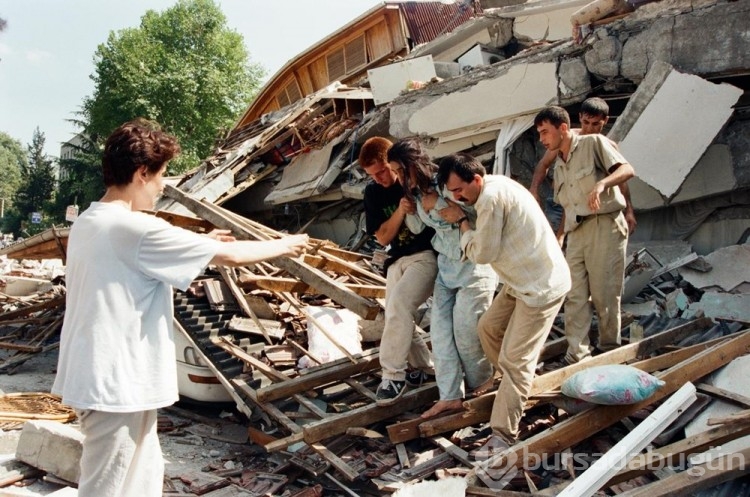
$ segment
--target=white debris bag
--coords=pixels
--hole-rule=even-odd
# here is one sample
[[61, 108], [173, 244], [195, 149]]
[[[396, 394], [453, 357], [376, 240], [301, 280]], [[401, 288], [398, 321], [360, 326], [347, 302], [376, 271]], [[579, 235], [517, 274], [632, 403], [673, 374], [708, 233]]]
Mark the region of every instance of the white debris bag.
[[[316, 325], [315, 321], [347, 351], [353, 355], [363, 352], [359, 332], [359, 324], [360, 316], [346, 309], [340, 309], [328, 307], [308, 306], [304, 308], [308, 314], [313, 317], [315, 322], [311, 319], [307, 319], [308, 351], [315, 357], [324, 363], [347, 357]], [[317, 363], [307, 356], [303, 356], [299, 361], [299, 367], [303, 369], [317, 365]]]
[[625, 405], [637, 403], [649, 397], [665, 384], [665, 382], [648, 373], [628, 365], [605, 365], [592, 367], [579, 372], [564, 381], [561, 387], [562, 393], [570, 397], [597, 404], [608, 405]]
[[467, 482], [465, 478], [448, 478], [437, 481], [424, 481], [414, 484], [406, 485], [393, 494], [393, 497], [433, 497], [437, 496], [444, 497], [462, 497], [466, 496]]

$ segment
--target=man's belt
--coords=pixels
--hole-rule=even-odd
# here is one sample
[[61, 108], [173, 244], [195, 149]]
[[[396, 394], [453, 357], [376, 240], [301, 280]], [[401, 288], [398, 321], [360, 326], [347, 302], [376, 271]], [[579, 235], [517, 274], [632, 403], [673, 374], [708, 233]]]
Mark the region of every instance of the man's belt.
[[590, 219], [596, 218], [596, 217], [600, 216], [604, 216], [614, 214], [620, 215], [618, 214], [622, 211], [620, 210], [616, 210], [618, 211], [614, 211], [605, 213], [600, 213], [592, 214], [584, 216], [576, 215], [576, 223], [581, 224]]

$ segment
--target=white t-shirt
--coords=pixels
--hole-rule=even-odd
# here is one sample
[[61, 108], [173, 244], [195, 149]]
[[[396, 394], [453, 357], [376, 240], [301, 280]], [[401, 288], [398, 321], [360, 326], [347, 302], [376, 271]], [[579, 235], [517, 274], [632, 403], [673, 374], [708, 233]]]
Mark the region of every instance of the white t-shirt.
[[62, 396], [64, 403], [75, 408], [114, 412], [133, 412], [153, 409], [170, 405], [178, 399], [172, 323], [173, 313], [172, 285], [185, 290], [217, 253], [220, 242], [171, 225], [166, 221], [144, 213], [134, 212], [121, 205], [95, 202], [76, 221], [70, 230], [66, 273], [67, 301], [61, 340], [57, 373], [52, 392]]

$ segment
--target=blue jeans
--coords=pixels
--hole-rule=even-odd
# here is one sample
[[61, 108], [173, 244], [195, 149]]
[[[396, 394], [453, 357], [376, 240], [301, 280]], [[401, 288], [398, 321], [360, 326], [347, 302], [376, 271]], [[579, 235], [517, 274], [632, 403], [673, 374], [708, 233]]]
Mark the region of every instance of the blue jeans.
[[441, 254], [438, 257], [438, 273], [434, 288], [430, 330], [437, 383], [441, 400], [453, 400], [462, 398], [464, 377], [468, 389], [477, 388], [490, 379], [493, 368], [484, 353], [477, 332], [477, 322], [491, 304], [497, 283], [497, 276], [489, 265], [476, 265], [468, 261], [464, 262], [453, 260]]

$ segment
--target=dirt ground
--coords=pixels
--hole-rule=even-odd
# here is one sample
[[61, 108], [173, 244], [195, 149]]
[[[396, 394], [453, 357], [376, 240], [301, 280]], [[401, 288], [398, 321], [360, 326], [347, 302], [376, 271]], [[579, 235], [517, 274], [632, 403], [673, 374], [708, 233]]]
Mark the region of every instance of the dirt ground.
[[[247, 457], [258, 453], [258, 447], [248, 443], [239, 444], [223, 442], [202, 434], [216, 432], [215, 427], [183, 417], [169, 410], [159, 410], [160, 417], [167, 416], [176, 427], [173, 431], [160, 432], [160, 439], [166, 462], [166, 476], [173, 477], [199, 470], [210, 465], [215, 468], [220, 465], [226, 469], [236, 468]], [[57, 359], [57, 351], [53, 350], [36, 356], [22, 365], [16, 373], [11, 375], [0, 374], [0, 394], [28, 392], [49, 392], [53, 384]], [[212, 406], [197, 406], [180, 402], [177, 407], [223, 425], [231, 424], [235, 416], [232, 405]], [[10, 487], [0, 490], [0, 495], [47, 495], [62, 488], [58, 485], [39, 480], [35, 483], [25, 488]], [[13, 459], [20, 434], [20, 429], [4, 431], [0, 428], [0, 466]]]

